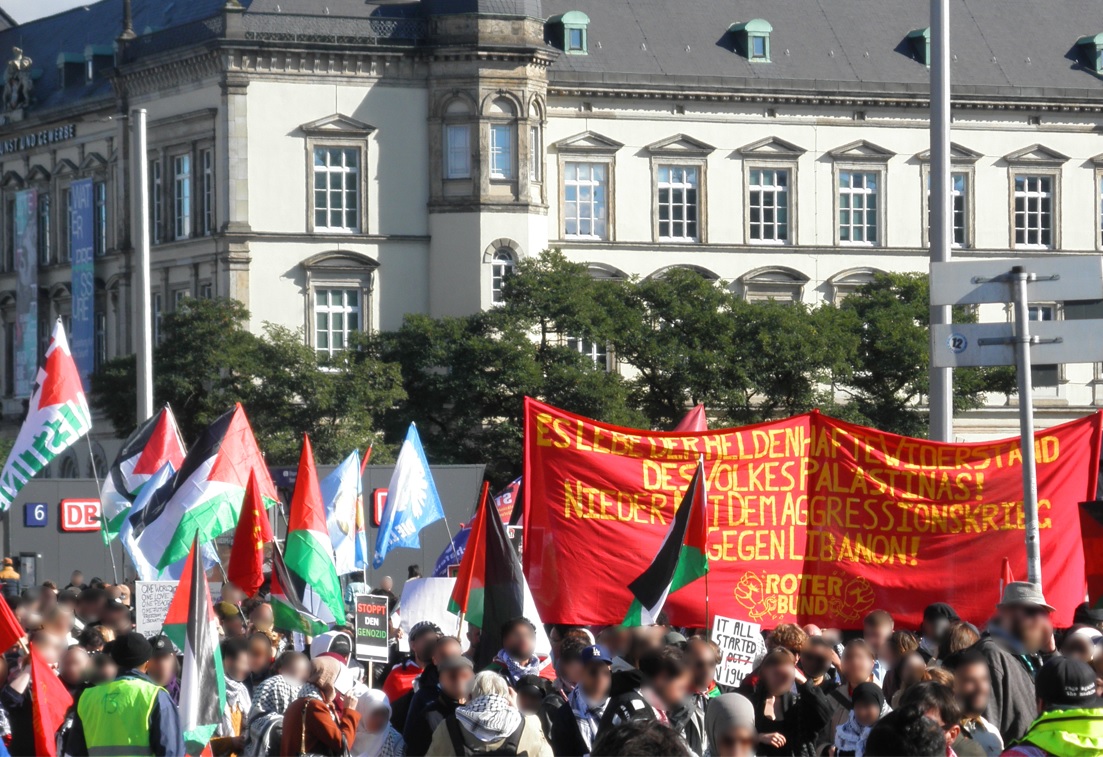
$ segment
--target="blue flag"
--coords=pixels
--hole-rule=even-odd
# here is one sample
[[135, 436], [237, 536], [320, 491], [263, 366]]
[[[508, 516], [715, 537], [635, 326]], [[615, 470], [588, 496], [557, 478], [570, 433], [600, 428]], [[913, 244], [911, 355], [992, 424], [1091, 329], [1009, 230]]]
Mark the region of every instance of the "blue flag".
[[432, 577], [437, 578], [449, 578], [449, 569], [454, 566], [458, 566], [462, 560], [471, 531], [469, 526], [461, 529], [439, 556], [434, 566]]
[[338, 575], [344, 575], [366, 568], [366, 535], [364, 524], [360, 452], [354, 451], [336, 469], [320, 482], [320, 489], [325, 507], [328, 528]]
[[399, 453], [395, 468], [389, 484], [387, 497], [377, 538], [373, 563], [374, 568], [380, 568], [388, 552], [397, 547], [420, 548], [419, 533], [422, 528], [445, 517], [442, 504], [429, 468], [415, 425], [411, 423]]

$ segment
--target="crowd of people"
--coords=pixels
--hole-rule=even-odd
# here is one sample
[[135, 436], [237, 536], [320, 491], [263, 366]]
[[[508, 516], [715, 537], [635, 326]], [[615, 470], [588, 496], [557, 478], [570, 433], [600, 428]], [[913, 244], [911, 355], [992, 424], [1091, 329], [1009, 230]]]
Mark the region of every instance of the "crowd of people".
[[[537, 654], [538, 628], [522, 616], [501, 627], [501, 649], [480, 650], [480, 629], [471, 629], [462, 641], [428, 620], [407, 619], [404, 643], [392, 645], [392, 661], [368, 670], [354, 658], [354, 628], [342, 624], [312, 639], [297, 639], [274, 628], [272, 607], [260, 596], [249, 600], [225, 583], [216, 604], [227, 704], [208, 749], [212, 755], [345, 755], [362, 756], [525, 755], [529, 757], [665, 755], [684, 757], [905, 757], [1086, 757], [1103, 753], [1103, 612], [1081, 605], [1069, 629], [1054, 629], [1051, 607], [1034, 584], [1008, 583], [988, 625], [979, 630], [942, 603], [927, 606], [920, 628], [904, 629], [883, 609], [867, 614], [861, 632], [782, 624], [765, 633], [764, 653], [737, 688], [720, 687], [714, 679], [721, 652], [703, 629], [672, 628], [666, 623], [641, 627], [549, 626], [550, 655]], [[73, 574], [64, 588], [49, 582], [7, 597], [27, 635], [0, 659], [0, 749], [14, 755], [36, 754], [29, 647], [53, 669], [74, 700], [56, 737], [58, 755], [183, 755], [180, 657], [167, 636], [144, 637], [135, 630], [131, 588]], [[389, 578], [374, 590], [399, 605]]]

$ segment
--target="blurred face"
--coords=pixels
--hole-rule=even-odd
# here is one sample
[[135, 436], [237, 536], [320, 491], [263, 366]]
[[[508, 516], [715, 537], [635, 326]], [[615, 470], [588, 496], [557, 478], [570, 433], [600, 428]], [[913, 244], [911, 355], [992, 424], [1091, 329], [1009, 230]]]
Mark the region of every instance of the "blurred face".
[[655, 693], [666, 706], [668, 710], [679, 706], [688, 694], [691, 687], [691, 672], [687, 671], [681, 675], [674, 677], [663, 675], [657, 677], [651, 682], [651, 687]]
[[788, 663], [777, 663], [763, 669], [762, 674], [765, 687], [769, 695], [777, 697], [788, 693], [792, 687], [795, 680], [795, 666]]
[[255, 637], [250, 639], [248, 656], [249, 662], [249, 670], [254, 673], [261, 673], [272, 663], [272, 646], [263, 638]]
[[525, 714], [536, 714], [540, 707], [543, 701], [543, 696], [536, 692], [526, 689], [518, 693], [518, 709]]
[[96, 655], [94, 666], [93, 682], [97, 684], [114, 680], [118, 672], [117, 667], [112, 659], [106, 655]]
[[393, 591], [393, 579], [389, 576], [385, 576], [382, 580], [380, 586], [382, 590], [387, 591]]
[[584, 668], [583, 676], [579, 683], [586, 698], [589, 702], [595, 703], [605, 700], [608, 696], [611, 680], [611, 665], [600, 661], [587, 664]]
[[902, 665], [901, 672], [901, 678], [902, 688], [911, 685], [921, 680], [926, 669], [926, 664], [922, 656], [914, 652], [909, 654]]
[[863, 637], [877, 655], [883, 657], [886, 643], [891, 635], [893, 630], [892, 626], [888, 625], [869, 624], [864, 627]]
[[922, 714], [938, 724], [942, 729], [946, 747], [949, 749], [960, 733], [960, 725], [956, 724], [949, 726], [943, 721], [940, 711], [936, 708], [932, 708]]
[[274, 622], [273, 611], [271, 605], [265, 603], [254, 608], [250, 614], [250, 621], [256, 629], [266, 632], [271, 630]]
[[377, 734], [383, 732], [387, 727], [389, 720], [389, 711], [384, 707], [378, 707], [370, 712], [367, 722], [367, 731], [372, 734]]
[[172, 681], [176, 674], [177, 670], [177, 663], [175, 655], [170, 654], [153, 657], [150, 662], [147, 674], [153, 682], [161, 686], [166, 686]]
[[466, 668], [442, 671], [440, 678], [441, 689], [448, 698], [459, 701], [465, 700], [474, 676], [473, 670]]
[[226, 637], [241, 637], [245, 635], [245, 626], [240, 616], [234, 616], [221, 621]]
[[52, 634], [40, 632], [34, 636], [33, 641], [35, 647], [43, 661], [53, 667], [57, 667], [62, 655], [62, 644], [59, 637]]
[[435, 665], [439, 665], [446, 658], [460, 655], [462, 652], [459, 642], [453, 639], [446, 638], [438, 642], [433, 653], [432, 660]]
[[63, 656], [59, 671], [61, 680], [69, 686], [75, 686], [84, 681], [88, 676], [90, 665], [90, 657], [86, 651], [78, 647], [67, 649]]
[[866, 702], [862, 702], [854, 705], [853, 709], [857, 722], [864, 726], [872, 726], [878, 719], [880, 715], [880, 708], [876, 703]]
[[942, 635], [947, 629], [950, 623], [949, 619], [942, 617], [926, 619], [922, 622], [921, 633], [924, 637], [931, 639], [940, 639]]
[[854, 686], [872, 679], [874, 661], [865, 651], [856, 647], [851, 647], [844, 651], [842, 659], [842, 674], [850, 685]]
[[983, 714], [987, 707], [991, 692], [990, 675], [987, 665], [980, 663], [959, 666], [954, 672], [954, 689], [955, 695], [964, 712], [968, 715], [974, 716]]
[[1064, 642], [1061, 647], [1060, 651], [1063, 656], [1080, 660], [1090, 665], [1093, 663], [1096, 645], [1090, 639], [1078, 634], [1071, 634]]
[[1048, 611], [1043, 608], [1030, 606], [1014, 606], [999, 609], [999, 616], [1002, 627], [1019, 640], [1027, 653], [1035, 653], [1041, 649], [1052, 632]]
[[584, 665], [579, 659], [573, 659], [561, 663], [558, 669], [558, 673], [559, 677], [564, 679], [571, 684], [577, 685], [584, 673]]
[[46, 629], [56, 636], [65, 637], [71, 629], [73, 624], [73, 619], [71, 614], [67, 612], [59, 612], [52, 615], [49, 622], [46, 626]]
[[223, 658], [223, 665], [225, 674], [230, 678], [239, 682], [245, 679], [249, 671], [249, 662], [250, 656], [246, 653]]
[[439, 635], [429, 631], [423, 631], [415, 640], [411, 642], [411, 650], [417, 660], [423, 664], [430, 660], [431, 651], [436, 643]]
[[812, 646], [805, 649], [801, 656], [800, 663], [801, 668], [807, 676], [814, 679], [825, 675], [830, 667], [830, 661], [825, 650], [816, 646]]
[[289, 679], [300, 683], [305, 682], [309, 675], [309, 662], [303, 658], [298, 658], [291, 662], [285, 666], [281, 674]]
[[706, 643], [694, 643], [688, 646], [688, 655], [692, 671], [692, 687], [699, 692], [707, 692], [712, 686], [715, 672], [716, 656], [711, 646]]
[[84, 584], [84, 577], [82, 572], [78, 571], [73, 571], [70, 580], [70, 584], [75, 586], [79, 586]]
[[478, 643], [481, 637], [481, 629], [477, 627], [469, 625], [466, 634], [467, 639], [470, 647], [474, 648]]
[[535, 648], [535, 631], [527, 625], [522, 624], [514, 627], [503, 641], [503, 646], [509, 655], [516, 660], [528, 660], [533, 655]]
[[709, 743], [710, 754], [720, 757], [754, 757], [754, 749], [757, 742], [756, 734], [750, 729], [740, 727], [730, 729], [720, 735], [718, 744]]
[[221, 591], [222, 600], [236, 604], [238, 604], [245, 599], [245, 593], [232, 584], [228, 583], [224, 583]]

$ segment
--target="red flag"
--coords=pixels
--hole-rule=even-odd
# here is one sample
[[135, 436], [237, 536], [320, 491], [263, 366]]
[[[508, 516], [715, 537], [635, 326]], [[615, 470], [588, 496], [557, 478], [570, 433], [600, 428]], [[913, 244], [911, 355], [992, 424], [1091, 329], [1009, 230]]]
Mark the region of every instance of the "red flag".
[[485, 506], [489, 493], [489, 483], [484, 481], [476, 513], [470, 525], [470, 533], [458, 571], [456, 581], [448, 606], [449, 611], [455, 614], [467, 614], [472, 610], [477, 617], [477, 623], [481, 624], [482, 610], [482, 597], [485, 580], [485, 550], [486, 514], [489, 509]]
[[1009, 558], [1004, 557], [1002, 562], [999, 585], [999, 601], [1002, 601], [1002, 598], [1005, 587], [1010, 583], [1015, 581], [1010, 565]]
[[672, 430], [675, 432], [689, 432], [698, 433], [708, 431], [706, 411], [703, 402], [692, 408], [679, 422]]
[[264, 544], [275, 540], [255, 476], [255, 472], [250, 471], [242, 507], [232, 543], [226, 578], [250, 597], [256, 594], [263, 582]]
[[56, 738], [57, 731], [64, 721], [67, 710], [73, 704], [73, 700], [64, 684], [45, 661], [39, 655], [33, 643], [30, 648], [31, 682], [31, 692], [33, 707], [33, 725], [36, 754], [57, 757]]
[[365, 452], [361, 464], [360, 472], [362, 476], [369, 462], [372, 455], [374, 443], [368, 445], [369, 446]]
[[9, 649], [25, 635], [25, 631], [11, 609], [6, 599], [0, 596], [0, 653], [6, 652]]

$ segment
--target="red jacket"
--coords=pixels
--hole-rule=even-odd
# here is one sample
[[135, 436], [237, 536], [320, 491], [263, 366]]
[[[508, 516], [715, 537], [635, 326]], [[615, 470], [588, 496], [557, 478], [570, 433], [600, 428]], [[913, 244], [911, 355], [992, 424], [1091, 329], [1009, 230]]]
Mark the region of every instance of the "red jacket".
[[392, 667], [381, 689], [392, 704], [407, 693], [413, 690], [413, 682], [422, 673], [422, 669], [413, 659], [408, 659]]

